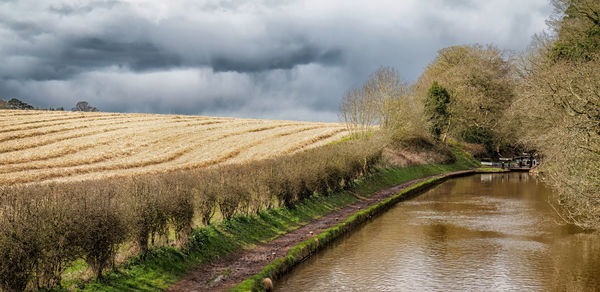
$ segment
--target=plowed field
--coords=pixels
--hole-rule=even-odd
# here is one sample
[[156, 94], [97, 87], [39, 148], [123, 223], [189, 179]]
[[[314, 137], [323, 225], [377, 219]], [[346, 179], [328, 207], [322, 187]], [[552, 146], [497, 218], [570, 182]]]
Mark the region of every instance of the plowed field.
[[87, 180], [113, 176], [124, 176], [205, 167], [226, 163], [242, 162], [296, 152], [328, 143], [348, 134], [343, 124], [226, 118], [199, 116], [67, 112], [57, 111], [22, 111], [0, 110], [0, 185], [53, 181]]

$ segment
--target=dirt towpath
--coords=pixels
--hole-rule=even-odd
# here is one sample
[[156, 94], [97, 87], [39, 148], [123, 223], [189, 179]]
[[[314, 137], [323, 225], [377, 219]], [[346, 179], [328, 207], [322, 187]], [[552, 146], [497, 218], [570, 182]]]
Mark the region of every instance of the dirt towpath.
[[[272, 261], [280, 257], [284, 257], [291, 248], [304, 241], [342, 222], [356, 212], [369, 207], [398, 193], [406, 188], [428, 179], [441, 176], [467, 174], [474, 170], [461, 170], [412, 180], [399, 185], [381, 190], [364, 199], [359, 196], [360, 200], [339, 210], [332, 212], [297, 229], [283, 235], [271, 241], [257, 246], [251, 249], [238, 252], [226, 257], [218, 259], [200, 266], [189, 273], [186, 277], [170, 286], [166, 291], [223, 291], [231, 288], [248, 278], [258, 273]], [[221, 276], [225, 270], [231, 272], [225, 277]]]

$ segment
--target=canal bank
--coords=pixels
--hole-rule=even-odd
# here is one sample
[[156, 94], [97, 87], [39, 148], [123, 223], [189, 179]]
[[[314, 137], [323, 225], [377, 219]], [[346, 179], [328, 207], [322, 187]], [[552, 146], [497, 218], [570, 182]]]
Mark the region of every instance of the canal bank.
[[479, 173], [499, 173], [506, 172], [506, 170], [487, 168], [476, 168], [474, 169], [462, 170], [434, 175], [412, 180], [401, 184], [378, 191], [356, 203], [339, 211], [335, 212], [318, 220], [308, 228], [301, 228], [293, 233], [301, 238], [305, 239], [298, 244], [287, 248], [285, 256], [276, 258], [256, 274], [233, 288], [229, 291], [265, 291], [265, 280], [276, 283], [279, 278], [290, 270], [296, 265], [304, 261], [337, 239], [393, 207], [397, 203], [411, 198], [434, 186], [439, 184], [449, 179]]
[[[364, 201], [346, 191], [322, 196], [315, 196], [302, 202], [294, 208], [277, 208], [263, 211], [251, 216], [241, 216], [196, 230], [190, 240], [190, 248], [182, 254], [168, 257], [174, 262], [180, 262], [189, 258], [200, 258], [201, 265], [197, 264], [175, 283], [166, 288], [172, 291], [222, 291], [231, 288], [259, 272], [276, 258], [285, 256], [290, 249], [313, 236], [346, 220], [349, 216], [378, 202], [371, 198]], [[376, 192], [414, 180], [422, 180], [433, 175], [468, 169], [479, 166], [479, 162], [457, 147], [453, 147], [456, 161], [450, 164], [427, 164], [405, 167], [381, 168], [376, 172], [356, 182], [351, 191], [360, 196], [367, 197]], [[173, 274], [169, 269], [170, 265], [160, 264], [165, 260], [159, 259], [160, 269], [153, 267], [140, 274], [157, 273]], [[111, 287], [123, 287], [134, 278], [121, 276], [118, 281], [110, 284]], [[386, 196], [398, 194], [397, 189]], [[136, 280], [141, 278], [134, 275]]]
[[563, 224], [548, 202], [555, 198], [554, 192], [536, 177], [521, 171], [499, 174], [479, 174], [450, 179], [423, 192], [416, 197], [396, 205], [381, 215], [340, 238], [297, 266], [277, 281], [275, 291], [596, 291], [600, 285], [598, 274], [600, 266], [600, 234], [585, 232], [571, 225]]

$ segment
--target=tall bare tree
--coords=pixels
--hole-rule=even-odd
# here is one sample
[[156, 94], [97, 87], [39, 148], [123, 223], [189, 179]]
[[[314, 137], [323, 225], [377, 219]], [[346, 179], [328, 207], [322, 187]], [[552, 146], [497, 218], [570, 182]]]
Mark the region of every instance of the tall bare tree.
[[409, 115], [415, 115], [415, 108], [409, 100], [409, 88], [406, 82], [402, 81], [398, 73], [394, 68], [388, 67], [381, 67], [373, 73], [365, 83], [360, 87], [349, 90], [342, 100], [340, 111], [340, 119], [346, 123], [353, 132], [363, 132], [368, 130], [377, 125], [385, 129], [403, 129], [410, 128], [420, 123], [409, 121]]
[[366, 95], [364, 88], [353, 88], [346, 93], [342, 100], [340, 108], [340, 117], [343, 122], [345, 122], [349, 130], [354, 134], [365, 133], [376, 124], [377, 118], [377, 112], [375, 109], [375, 105]]
[[90, 104], [86, 101], [79, 101], [73, 109], [72, 107], [72, 111], [94, 112], [98, 112], [100, 110], [94, 106], [88, 105]]
[[558, 13], [551, 22], [556, 34], [538, 36], [529, 53], [525, 56], [520, 72], [522, 79], [518, 97], [512, 105], [510, 110], [511, 118], [519, 126], [521, 141], [542, 151], [546, 157], [544, 165], [545, 175], [548, 182], [557, 189], [558, 196], [556, 201], [564, 218], [585, 228], [600, 228], [600, 2], [588, 0], [553, 0]]

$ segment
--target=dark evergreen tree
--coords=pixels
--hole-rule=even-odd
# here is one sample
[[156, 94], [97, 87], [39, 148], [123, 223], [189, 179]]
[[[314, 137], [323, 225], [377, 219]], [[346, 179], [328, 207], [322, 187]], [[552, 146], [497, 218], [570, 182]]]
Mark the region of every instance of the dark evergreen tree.
[[448, 124], [449, 118], [448, 105], [450, 101], [450, 96], [447, 90], [436, 82], [435, 80], [428, 91], [427, 97], [425, 100], [425, 112], [428, 123], [428, 130], [434, 138], [439, 139], [440, 135], [444, 132], [444, 127]]
[[12, 98], [7, 102], [8, 106], [8, 108], [13, 109], [27, 110], [34, 109], [33, 106], [30, 105], [18, 99], [14, 98]]

